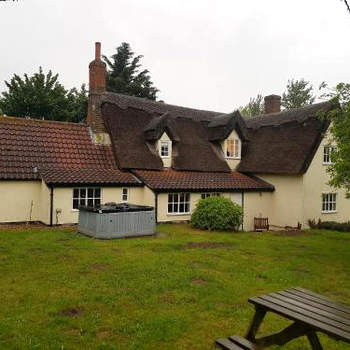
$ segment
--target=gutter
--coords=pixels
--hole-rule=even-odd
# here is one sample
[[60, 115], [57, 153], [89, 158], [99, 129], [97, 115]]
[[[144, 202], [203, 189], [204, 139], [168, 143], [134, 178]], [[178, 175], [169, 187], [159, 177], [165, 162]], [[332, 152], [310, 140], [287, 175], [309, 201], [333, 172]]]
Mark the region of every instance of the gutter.
[[243, 190], [241, 194], [241, 199], [242, 213], [243, 215], [242, 224], [241, 227], [243, 232], [244, 230], [244, 192]]
[[159, 193], [155, 192], [155, 219], [157, 225], [158, 222], [158, 194]]
[[53, 226], [53, 208], [54, 192], [54, 188], [52, 184], [50, 187], [50, 226]]

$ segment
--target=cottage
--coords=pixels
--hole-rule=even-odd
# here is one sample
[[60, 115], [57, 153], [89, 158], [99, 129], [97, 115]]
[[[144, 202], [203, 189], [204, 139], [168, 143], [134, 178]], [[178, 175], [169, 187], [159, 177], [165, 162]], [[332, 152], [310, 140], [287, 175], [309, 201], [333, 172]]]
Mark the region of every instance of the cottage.
[[114, 93], [106, 92], [106, 66], [101, 59], [100, 44], [96, 42], [95, 59], [89, 66], [89, 103], [86, 124], [81, 124], [6, 117], [0, 117], [0, 222], [39, 221], [49, 225], [77, 223], [79, 205], [96, 205], [112, 201], [154, 206], [158, 222], [188, 220], [199, 199], [211, 196], [224, 196], [243, 206], [244, 216], [243, 230], [252, 230], [255, 217], [268, 217], [271, 224], [285, 226], [307, 225], [308, 219], [344, 221], [350, 218], [350, 203], [343, 190], [335, 190], [329, 187], [326, 169], [330, 161], [331, 144], [328, 132], [328, 123], [320, 120], [317, 115], [329, 112], [333, 105], [327, 102], [280, 112], [280, 96], [272, 95], [265, 98], [266, 114], [247, 119], [243, 118], [238, 111], [228, 114], [187, 108]]

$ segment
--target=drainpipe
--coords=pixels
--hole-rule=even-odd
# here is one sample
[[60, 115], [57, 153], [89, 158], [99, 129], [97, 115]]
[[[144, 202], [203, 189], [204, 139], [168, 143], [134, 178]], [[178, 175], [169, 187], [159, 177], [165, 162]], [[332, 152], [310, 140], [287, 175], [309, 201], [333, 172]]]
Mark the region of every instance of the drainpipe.
[[241, 192], [241, 200], [242, 206], [241, 204], [242, 208], [243, 217], [242, 224], [242, 232], [244, 229], [244, 223], [243, 225], [244, 219], [244, 214], [245, 216], [244, 211], [244, 192]]
[[155, 219], [157, 225], [158, 222], [158, 194], [156, 191], [155, 196]]
[[54, 192], [54, 188], [52, 185], [50, 188], [50, 226], [53, 226], [53, 208]]

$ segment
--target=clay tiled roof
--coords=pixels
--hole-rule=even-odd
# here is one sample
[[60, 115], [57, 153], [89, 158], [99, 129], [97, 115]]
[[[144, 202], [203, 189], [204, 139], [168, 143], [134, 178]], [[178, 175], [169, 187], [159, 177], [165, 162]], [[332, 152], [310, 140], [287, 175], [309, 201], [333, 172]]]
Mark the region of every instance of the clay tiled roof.
[[194, 192], [199, 191], [273, 191], [274, 187], [270, 184], [256, 177], [250, 177], [237, 172], [223, 173], [182, 171], [168, 170], [158, 171], [136, 170], [135, 173], [144, 183], [157, 192], [190, 190]]
[[77, 185], [82, 184], [117, 185], [122, 186], [120, 185], [126, 186], [131, 185], [135, 186], [138, 185], [142, 186], [142, 183], [137, 181], [135, 177], [131, 173], [122, 171], [115, 169], [50, 169], [46, 170], [42, 170], [40, 174], [44, 181], [49, 185], [53, 184], [58, 185], [73, 184]]
[[[113, 152], [111, 146], [93, 145], [88, 126], [81, 124], [20, 118], [0, 117], [0, 179], [15, 180], [40, 180], [42, 172], [49, 180], [51, 176], [57, 180], [56, 174], [65, 174], [64, 179], [69, 179], [73, 183], [77, 181], [83, 181], [92, 179], [94, 172], [90, 169], [111, 170], [107, 172], [100, 172], [100, 181], [112, 181], [117, 183], [120, 176], [120, 181], [125, 182], [125, 174], [117, 172]], [[67, 171], [60, 173], [57, 169], [68, 169], [71, 175], [67, 177]], [[48, 176], [50, 170], [52, 175]], [[131, 174], [129, 180], [133, 179]]]

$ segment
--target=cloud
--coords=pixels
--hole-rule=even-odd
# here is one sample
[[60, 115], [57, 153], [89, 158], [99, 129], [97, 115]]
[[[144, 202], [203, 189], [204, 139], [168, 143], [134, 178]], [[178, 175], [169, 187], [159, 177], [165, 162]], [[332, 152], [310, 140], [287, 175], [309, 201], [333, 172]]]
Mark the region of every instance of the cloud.
[[325, 79], [331, 85], [341, 81], [350, 81], [350, 71], [347, 66], [350, 59], [350, 48], [347, 42], [350, 31], [350, 21], [342, 3], [337, 1], [297, 0], [288, 2], [275, 0], [258, 1], [230, 0], [213, 1], [209, 0], [173, 1], [169, 0], [98, 1], [68, 0], [55, 1], [33, 0], [20, 2], [0, 2], [0, 14], [3, 31], [0, 55], [0, 91], [5, 89], [4, 80], [10, 79], [13, 74], [33, 73], [41, 65], [60, 74], [60, 81], [67, 87], [79, 86], [88, 80], [88, 64], [93, 58], [95, 41], [101, 41], [103, 54], [110, 55], [123, 40], [129, 42], [136, 53], [144, 55], [143, 64], [150, 72], [155, 85], [161, 90], [160, 98], [169, 103], [227, 112], [249, 101], [250, 97], [259, 94], [283, 93], [288, 78], [304, 78], [311, 81], [316, 85]]

